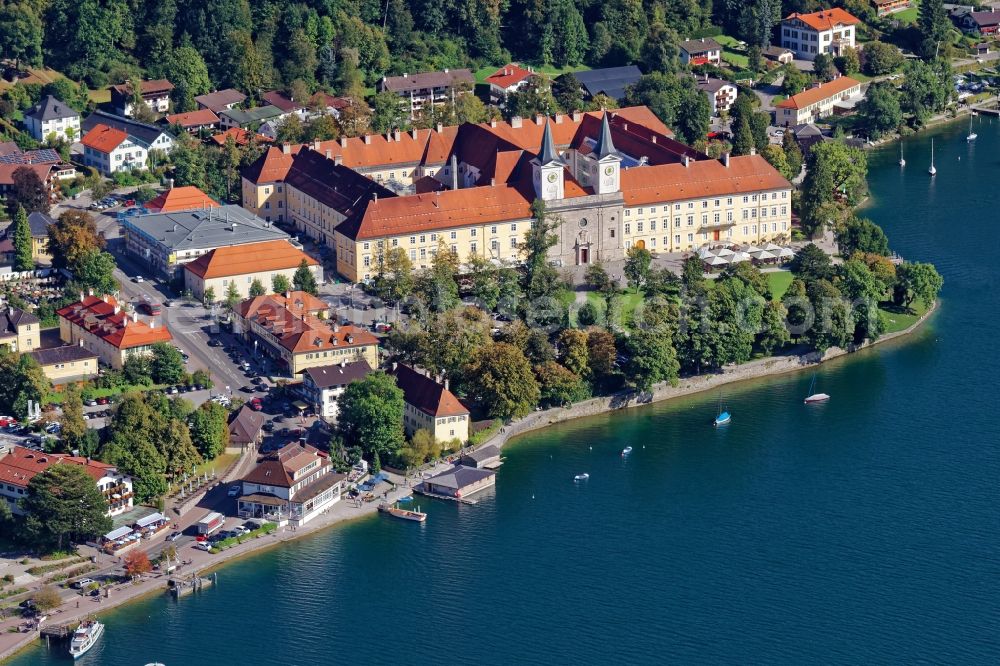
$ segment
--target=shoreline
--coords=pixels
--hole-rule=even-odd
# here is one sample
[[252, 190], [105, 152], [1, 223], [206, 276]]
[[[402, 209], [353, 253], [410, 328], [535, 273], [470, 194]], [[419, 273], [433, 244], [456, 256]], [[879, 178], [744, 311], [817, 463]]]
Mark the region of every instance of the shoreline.
[[514, 439], [549, 426], [591, 416], [599, 415], [627, 409], [632, 409], [712, 390], [724, 385], [811, 369], [829, 361], [873, 349], [878, 345], [907, 337], [919, 330], [928, 319], [939, 309], [940, 300], [935, 300], [931, 307], [908, 328], [882, 336], [877, 340], [853, 349], [830, 348], [823, 353], [811, 352], [804, 354], [761, 358], [741, 365], [725, 368], [721, 372], [679, 379], [677, 387], [666, 384], [657, 385], [648, 396], [638, 396], [633, 392], [593, 398], [573, 405], [567, 408], [559, 407], [533, 413], [506, 426], [502, 430], [480, 444], [480, 446], [493, 445], [501, 449]]
[[[654, 387], [650, 395], [641, 400], [633, 393], [594, 398], [575, 404], [568, 408], [552, 408], [531, 414], [506, 426], [478, 446], [494, 445], [501, 448], [521, 436], [556, 424], [591, 416], [641, 407], [715, 389], [723, 385], [810, 369], [828, 361], [872, 349], [881, 344], [908, 337], [919, 329], [938, 310], [940, 301], [936, 300], [928, 310], [908, 328], [883, 336], [876, 341], [851, 350], [832, 348], [823, 353], [811, 352], [806, 354], [762, 358], [712, 374], [683, 378], [676, 387], [665, 383]], [[202, 576], [250, 555], [255, 555], [286, 542], [314, 535], [329, 528], [378, 513], [376, 501], [356, 507], [343, 499], [331, 508], [332, 514], [321, 516], [301, 530], [282, 528], [268, 535], [241, 544], [216, 554], [204, 554], [209, 558], [193, 564], [182, 572], [183, 577]], [[166, 594], [166, 581], [171, 577], [154, 575], [136, 584], [116, 586], [117, 595], [101, 602], [97, 609], [79, 608], [60, 616], [53, 623], [69, 623], [87, 616], [98, 616], [131, 602], [142, 600], [156, 594]], [[38, 631], [27, 634], [0, 653], [0, 664], [5, 663], [40, 639]], [[396, 492], [390, 492], [389, 499], [393, 500], [411, 494], [411, 486], [398, 484]], [[423, 472], [434, 472], [451, 467], [447, 462], [439, 461]], [[0, 643], [6, 637], [13, 634], [0, 634]]]

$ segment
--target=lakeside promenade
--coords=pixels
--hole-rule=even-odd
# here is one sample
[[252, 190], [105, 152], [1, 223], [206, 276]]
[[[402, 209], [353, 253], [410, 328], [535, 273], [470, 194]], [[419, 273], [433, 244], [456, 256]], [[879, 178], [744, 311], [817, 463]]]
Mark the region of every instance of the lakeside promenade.
[[[565, 408], [558, 407], [535, 412], [508, 425], [482, 444], [502, 447], [512, 438], [556, 423], [631, 407], [636, 407], [709, 390], [732, 383], [811, 368], [821, 363], [907, 336], [920, 328], [938, 308], [937, 302], [907, 329], [886, 335], [855, 350], [832, 348], [821, 354], [816, 352], [758, 359], [742, 365], [724, 368], [721, 372], [681, 379], [677, 386], [662, 383], [641, 399], [625, 394], [590, 399]], [[312, 534], [341, 522], [367, 516], [377, 512], [378, 501], [359, 504], [352, 500], [342, 500], [305, 526], [295, 529], [283, 527], [268, 535], [248, 541], [218, 553], [207, 553], [187, 544], [177, 551], [180, 559], [192, 562], [178, 569], [175, 576], [183, 579], [201, 574], [241, 557], [287, 541]], [[72, 623], [151, 594], [164, 593], [169, 575], [146, 574], [137, 582], [112, 586], [109, 598], [80, 597], [69, 601], [51, 613], [45, 625]], [[10, 633], [24, 621], [19, 617], [0, 622], [0, 664], [38, 639], [39, 631]], [[390, 491], [387, 500], [392, 501], [411, 494], [411, 486], [419, 477], [404, 478], [387, 472], [397, 490]], [[443, 459], [420, 471], [420, 476], [428, 476], [449, 469], [452, 465]], [[200, 512], [191, 512], [186, 522], [190, 524]], [[154, 539], [153, 547], [160, 546], [164, 537]], [[235, 467], [227, 476], [239, 476]]]
[[[249, 554], [295, 539], [310, 535], [339, 523], [376, 514], [380, 500], [356, 503], [353, 499], [343, 499], [304, 526], [296, 528], [284, 527], [264, 536], [249, 540], [220, 552], [210, 553], [194, 548], [192, 543], [178, 548], [178, 556], [183, 561], [191, 561], [188, 565], [180, 566], [173, 575], [154, 573], [144, 575], [135, 583], [124, 583], [112, 586], [108, 598], [80, 596], [71, 600], [49, 613], [43, 627], [77, 622], [86, 617], [101, 613], [148, 595], [166, 593], [167, 581], [171, 578], [186, 579], [198, 575]], [[20, 616], [0, 622], [0, 664], [39, 639], [39, 630], [12, 633], [25, 621]], [[393, 502], [412, 493], [412, 485], [420, 479], [412, 476], [407, 479], [385, 471], [391, 482], [396, 483], [396, 491], [389, 491], [387, 500]], [[435, 474], [451, 467], [446, 461], [439, 461], [421, 472], [421, 476]], [[166, 533], [153, 540], [146, 549], [159, 548], [165, 538]], [[202, 513], [191, 511], [187, 522], [194, 522]], [[182, 598], [178, 603], [186, 603]]]

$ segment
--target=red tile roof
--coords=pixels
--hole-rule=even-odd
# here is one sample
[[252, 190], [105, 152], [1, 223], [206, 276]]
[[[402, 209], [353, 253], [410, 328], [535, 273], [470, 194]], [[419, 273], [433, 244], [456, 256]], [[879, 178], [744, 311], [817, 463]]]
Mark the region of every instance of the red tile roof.
[[220, 205], [196, 186], [181, 186], [168, 189], [144, 205], [146, 209], [153, 212], [162, 213], [209, 208], [216, 208]]
[[477, 224], [528, 219], [531, 215], [529, 198], [516, 188], [506, 185], [496, 185], [390, 198], [370, 202], [364, 213], [344, 221], [337, 227], [337, 233], [356, 240], [387, 237], [421, 231], [430, 231]]
[[106, 296], [102, 299], [94, 296], [86, 296], [81, 300], [56, 311], [59, 316], [72, 324], [84, 329], [117, 349], [126, 349], [169, 341], [173, 338], [165, 326], [152, 326], [141, 320], [135, 315], [131, 317], [119, 309], [117, 301], [111, 296]]
[[89, 131], [85, 135], [82, 140], [83, 145], [102, 153], [110, 153], [129, 137], [124, 131], [107, 126], [103, 124], [97, 124]]
[[288, 113], [296, 110], [303, 109], [302, 105], [298, 104], [279, 91], [270, 91], [262, 95], [262, 100], [268, 104], [275, 106], [283, 112]]
[[219, 124], [220, 118], [210, 109], [200, 109], [192, 112], [167, 115], [165, 119], [167, 123], [173, 125], [175, 124], [184, 127], [196, 127]]
[[834, 80], [804, 91], [786, 99], [776, 105], [777, 108], [784, 108], [801, 109], [844, 92], [855, 86], [859, 86], [860, 82], [850, 77], [842, 76]]
[[501, 68], [491, 75], [485, 78], [485, 82], [498, 87], [502, 89], [506, 89], [525, 80], [536, 73], [521, 66], [515, 63], [511, 63]]
[[0, 458], [0, 483], [8, 484], [19, 487], [26, 487], [33, 477], [57, 464], [73, 464], [81, 466], [95, 482], [117, 469], [112, 465], [107, 464], [81, 457], [70, 456], [65, 454], [44, 453], [18, 446], [14, 446], [10, 453]]
[[13, 176], [14, 172], [21, 168], [26, 168], [35, 172], [43, 182], [48, 182], [51, 172], [54, 167], [52, 164], [33, 164], [29, 165], [21, 164], [0, 164], [0, 186], [9, 186], [13, 185]]
[[286, 240], [271, 241], [234, 246], [219, 247], [184, 265], [184, 269], [203, 279], [244, 275], [297, 268], [304, 259], [310, 267], [318, 265], [317, 261], [294, 246]]
[[[251, 133], [239, 127], [233, 127], [221, 132], [213, 135], [209, 138], [219, 146], [224, 146], [228, 137], [232, 136], [236, 144], [240, 146], [248, 144], [251, 139]], [[269, 143], [274, 141], [271, 138], [261, 134], [256, 133], [252, 135], [254, 140], [259, 143]]]
[[329, 306], [324, 302], [303, 292], [292, 292], [288, 298], [279, 295], [263, 296], [243, 301], [238, 308], [241, 318], [256, 323], [270, 332], [280, 345], [293, 354], [346, 348], [350, 349], [378, 345], [378, 338], [363, 329], [353, 326], [340, 326], [314, 316], [316, 312], [329, 310]]
[[395, 377], [397, 385], [403, 390], [405, 402], [425, 413], [435, 417], [469, 415], [469, 411], [458, 399], [455, 395], [442, 384], [408, 366], [400, 364], [391, 372]]
[[319, 459], [321, 463], [317, 470], [329, 464], [328, 456], [311, 445], [293, 442], [286, 445], [277, 451], [262, 458], [261, 462], [242, 479], [245, 482], [289, 488], [296, 482], [295, 474], [308, 464]]
[[641, 167], [623, 170], [621, 174], [621, 186], [626, 206], [676, 201], [697, 198], [734, 195], [791, 188], [791, 184], [760, 155], [750, 155], [730, 158], [730, 166], [726, 166], [718, 160], [692, 161], [686, 167], [682, 164], [669, 164]]
[[787, 16], [785, 20], [798, 19], [810, 27], [817, 31], [823, 31], [830, 30], [839, 25], [852, 25], [861, 23], [861, 21], [848, 12], [840, 8], [833, 8], [805, 14], [797, 13], [793, 13]]

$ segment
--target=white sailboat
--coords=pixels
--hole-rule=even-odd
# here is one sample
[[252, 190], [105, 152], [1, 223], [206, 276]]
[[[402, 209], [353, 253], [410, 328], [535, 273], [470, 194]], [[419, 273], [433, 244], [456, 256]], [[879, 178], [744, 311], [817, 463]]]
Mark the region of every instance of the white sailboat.
[[931, 159], [930, 166], [927, 172], [932, 176], [936, 175], [937, 171], [934, 165], [934, 141], [932, 137], [931, 146]]
[[906, 162], [903, 155], [903, 148], [902, 141], [900, 141], [900, 151], [899, 166], [901, 167], [905, 167], [906, 163]]
[[975, 141], [978, 135], [973, 130], [973, 116], [974, 115], [970, 114], [970, 122], [969, 133], [967, 136], [967, 141], [970, 142]]
[[816, 375], [814, 374], [807, 396], [804, 401], [805, 404], [814, 404], [824, 402], [830, 400], [830, 395], [823, 393], [813, 393], [816, 381]]

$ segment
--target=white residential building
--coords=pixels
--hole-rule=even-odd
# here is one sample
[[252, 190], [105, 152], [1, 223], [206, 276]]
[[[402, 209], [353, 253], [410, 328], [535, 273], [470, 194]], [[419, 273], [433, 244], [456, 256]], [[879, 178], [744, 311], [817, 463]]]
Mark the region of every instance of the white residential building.
[[856, 26], [862, 22], [844, 9], [834, 8], [807, 14], [793, 13], [781, 21], [781, 46], [792, 51], [797, 59], [814, 60], [817, 54], [822, 53], [836, 56], [841, 54], [845, 48], [855, 48]]
[[72, 143], [80, 138], [80, 117], [77, 111], [51, 95], [47, 95], [36, 105], [24, 114], [24, 125], [34, 139], [43, 142], [54, 136], [58, 140], [62, 140]]
[[349, 362], [343, 361], [339, 364], [307, 368], [303, 374], [302, 389], [303, 397], [312, 405], [315, 412], [326, 421], [331, 423], [336, 421], [338, 410], [337, 399], [346, 389], [349, 384], [362, 379], [372, 372], [371, 366], [364, 360]]
[[103, 125], [97, 125], [86, 134], [82, 142], [84, 146], [84, 164], [92, 167], [109, 176], [116, 172], [147, 168], [149, 145], [121, 130]]

